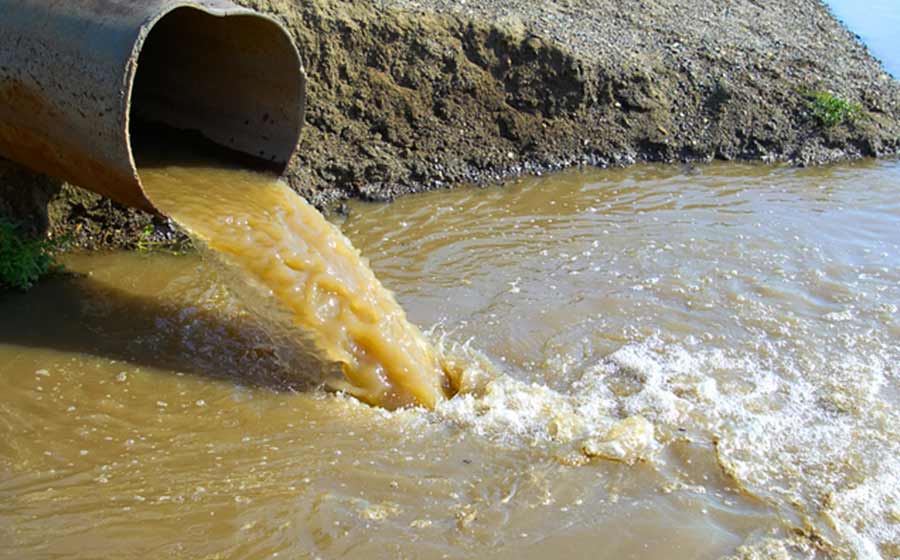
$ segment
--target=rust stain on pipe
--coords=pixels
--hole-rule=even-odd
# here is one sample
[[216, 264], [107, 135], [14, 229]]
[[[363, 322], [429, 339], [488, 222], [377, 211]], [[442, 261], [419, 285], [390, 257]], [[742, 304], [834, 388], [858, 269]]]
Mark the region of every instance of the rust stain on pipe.
[[66, 0], [0, 0], [0, 154], [34, 169], [64, 179], [131, 206], [153, 211], [140, 183], [132, 151], [131, 127], [134, 119], [200, 132], [212, 141], [270, 162], [283, 170], [297, 146], [305, 108], [305, 75], [293, 41], [278, 21], [223, 0]]

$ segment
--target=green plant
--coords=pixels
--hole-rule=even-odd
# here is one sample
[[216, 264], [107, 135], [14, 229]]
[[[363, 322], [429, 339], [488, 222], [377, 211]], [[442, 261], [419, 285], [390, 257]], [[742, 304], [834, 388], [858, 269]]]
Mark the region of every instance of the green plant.
[[134, 247], [138, 253], [145, 254], [160, 252], [178, 256], [184, 254], [185, 250], [185, 246], [181, 243], [155, 239], [156, 229], [153, 224], [146, 224], [138, 234], [134, 243]]
[[811, 110], [814, 117], [825, 127], [833, 127], [846, 121], [853, 121], [861, 115], [862, 111], [862, 106], [858, 103], [849, 102], [829, 92], [820, 91], [808, 94], [808, 105]]
[[152, 224], [147, 224], [138, 235], [135, 246], [138, 251], [142, 253], [147, 253], [154, 249], [156, 243], [151, 239], [154, 232], [154, 228]]
[[19, 227], [4, 218], [0, 218], [0, 287], [14, 288], [21, 290], [26, 290], [30, 288], [42, 277], [61, 268], [55, 261], [54, 255], [62, 246], [62, 240], [40, 239], [30, 239], [22, 233]]

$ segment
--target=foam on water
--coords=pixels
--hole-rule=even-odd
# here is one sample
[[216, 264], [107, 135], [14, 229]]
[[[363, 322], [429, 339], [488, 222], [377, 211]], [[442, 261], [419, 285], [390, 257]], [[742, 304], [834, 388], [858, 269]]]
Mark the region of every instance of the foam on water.
[[[805, 540], [789, 535], [750, 542], [734, 558], [815, 557], [815, 550], [867, 559], [890, 557], [900, 539], [900, 413], [878, 395], [887, 367], [879, 358], [866, 363], [851, 355], [834, 363], [826, 371], [811, 375], [735, 351], [707, 348], [699, 343], [671, 344], [652, 336], [643, 342], [627, 344], [585, 370], [567, 393], [535, 383], [527, 383], [493, 370], [476, 372], [482, 380], [477, 389], [444, 402], [426, 416], [430, 422], [449, 423], [500, 445], [528, 446], [573, 465], [595, 458], [632, 463], [637, 461], [662, 462], [658, 452], [685, 432], [714, 442], [718, 466], [747, 493], [767, 502], [807, 536]], [[421, 412], [405, 411], [394, 414], [419, 416]]]
[[[604, 376], [638, 376], [641, 389], [621, 402], [627, 412], [644, 415], [664, 427], [690, 426], [715, 440], [718, 462], [747, 491], [799, 516], [824, 542], [839, 549], [849, 549], [862, 558], [879, 558], [878, 546], [900, 542], [900, 526], [896, 521], [896, 506], [900, 503], [898, 421], [897, 409], [877, 396], [884, 381], [886, 363], [877, 357], [865, 362], [851, 355], [835, 361], [825, 371], [799, 370], [781, 363], [767, 363], [733, 352], [661, 344], [657, 339], [623, 347], [598, 368]], [[722, 377], [733, 380], [720, 387]]]
[[[452, 350], [473, 365], [465, 373], [478, 379], [469, 391], [440, 404], [434, 411], [406, 410], [379, 413], [382, 418], [409, 428], [426, 423], [451, 425], [502, 446], [527, 447], [572, 466], [596, 459], [632, 463], [643, 461], [664, 468], [663, 449], [685, 433], [713, 442], [720, 469], [748, 494], [769, 503], [801, 535], [753, 536], [732, 558], [814, 558], [821, 553], [865, 559], [892, 557], [900, 540], [900, 414], [878, 394], [887, 366], [879, 359], [867, 364], [852, 356], [837, 362], [820, 375], [808, 375], [734, 351], [706, 348], [696, 340], [674, 345], [653, 336], [641, 342], [628, 344], [585, 369], [569, 391], [557, 391], [540, 384], [521, 381], [488, 365], [477, 352], [455, 345]], [[847, 380], [843, 393], [836, 391], [835, 378]]]
[[[621, 416], [614, 395], [599, 385], [592, 390], [578, 390], [571, 393], [557, 391], [539, 383], [524, 382], [502, 371], [484, 355], [467, 344], [459, 344], [444, 336], [433, 338], [437, 350], [459, 372], [462, 389], [452, 398], [441, 402], [432, 410], [409, 408], [395, 410], [375, 409], [369, 411], [373, 416], [398, 424], [403, 430], [417, 430], [428, 424], [453, 426], [499, 446], [515, 449], [527, 448], [568, 465], [580, 465], [592, 459], [602, 459], [631, 464], [652, 459], [659, 446], [655, 438], [653, 425], [640, 415]], [[347, 406], [361, 406], [349, 395], [339, 397]]]
[[[442, 421], [451, 422], [489, 440], [508, 445], [538, 447], [554, 453], [563, 461], [577, 463], [596, 457], [629, 463], [650, 459], [656, 447], [653, 426], [639, 415], [617, 417], [615, 401], [605, 387], [595, 391], [579, 390], [569, 394], [565, 394], [538, 383], [527, 383], [496, 371], [493, 367], [486, 368], [471, 365], [463, 373], [463, 379], [474, 375], [480, 382], [472, 383], [470, 392], [462, 393], [439, 405], [433, 413]], [[485, 363], [475, 352], [458, 347], [449, 353], [466, 355], [465, 362], [469, 364]]]

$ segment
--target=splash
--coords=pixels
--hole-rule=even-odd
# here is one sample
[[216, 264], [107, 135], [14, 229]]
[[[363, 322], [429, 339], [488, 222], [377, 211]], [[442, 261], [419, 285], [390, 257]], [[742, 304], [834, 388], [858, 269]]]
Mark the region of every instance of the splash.
[[[657, 450], [653, 424], [638, 415], [619, 416], [609, 398], [591, 391], [562, 393], [540, 384], [526, 383], [498, 369], [488, 358], [467, 344], [458, 344], [446, 335], [424, 334], [409, 321], [394, 297], [376, 278], [367, 261], [335, 225], [272, 175], [240, 168], [200, 145], [196, 150], [176, 150], [181, 159], [173, 163], [169, 152], [155, 149], [140, 151], [139, 170], [147, 194], [157, 207], [185, 228], [218, 269], [226, 284], [259, 319], [289, 369], [324, 379], [328, 385], [361, 401], [387, 409], [402, 409], [413, 404], [432, 409], [431, 419], [449, 423], [497, 444], [541, 449], [564, 464], [579, 465], [598, 458], [631, 464], [651, 459]], [[418, 411], [400, 410], [397, 414], [422, 418]]]

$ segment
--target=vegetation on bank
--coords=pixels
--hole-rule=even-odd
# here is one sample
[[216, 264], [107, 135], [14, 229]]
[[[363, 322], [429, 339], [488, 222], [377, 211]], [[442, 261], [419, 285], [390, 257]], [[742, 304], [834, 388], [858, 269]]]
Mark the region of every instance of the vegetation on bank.
[[160, 232], [155, 225], [151, 223], [144, 226], [137, 235], [133, 248], [140, 254], [164, 253], [176, 256], [182, 255], [190, 251], [192, 246], [189, 238], [170, 229], [168, 232]]
[[151, 253], [160, 248], [165, 248], [165, 244], [154, 239], [155, 227], [151, 224], [147, 224], [139, 233], [135, 242], [135, 250], [142, 254], [146, 254]]
[[26, 290], [32, 287], [38, 280], [47, 275], [60, 270], [61, 266], [56, 261], [55, 256], [62, 248], [65, 241], [60, 239], [30, 238], [24, 234], [21, 227], [4, 218], [0, 217], [0, 289], [11, 289]]
[[808, 105], [811, 110], [814, 117], [818, 120], [821, 125], [830, 128], [846, 122], [851, 122], [857, 119], [862, 113], [862, 106], [858, 103], [853, 103], [845, 100], [829, 92], [819, 91], [808, 94]]

